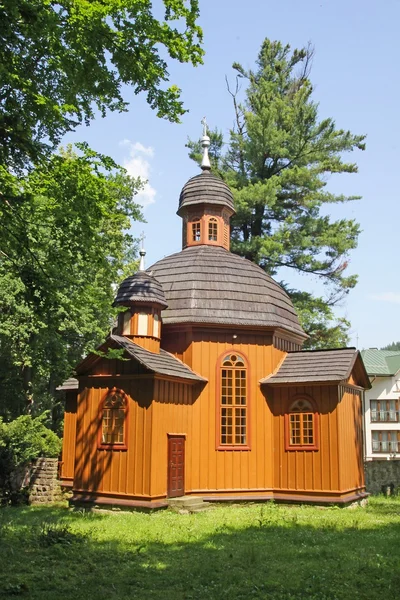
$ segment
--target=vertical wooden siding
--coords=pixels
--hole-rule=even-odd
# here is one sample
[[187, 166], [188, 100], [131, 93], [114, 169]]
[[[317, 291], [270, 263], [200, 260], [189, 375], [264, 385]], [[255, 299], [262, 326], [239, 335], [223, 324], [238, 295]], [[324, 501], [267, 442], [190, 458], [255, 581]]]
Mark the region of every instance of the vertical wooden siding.
[[[338, 410], [338, 387], [330, 385], [298, 386], [272, 389], [265, 385], [262, 391], [258, 381], [275, 370], [286, 353], [273, 347], [270, 333], [239, 332], [234, 340], [231, 331], [189, 329], [173, 339], [172, 332], [165, 344], [197, 372], [209, 380], [205, 386], [163, 380], [143, 378], [143, 371], [132, 361], [99, 361], [92, 373], [111, 376], [86, 380], [86, 385], [95, 386], [81, 392], [78, 404], [75, 489], [106, 494], [142, 498], [164, 497], [167, 492], [167, 434], [185, 434], [185, 493], [259, 493], [271, 491], [294, 492], [336, 493], [360, 487], [362, 464], [357, 444], [361, 429], [354, 436], [354, 422], [361, 427], [361, 414], [352, 392], [345, 391]], [[220, 392], [217, 388], [217, 365], [223, 354], [230, 351], [241, 353], [248, 361], [249, 450], [216, 450], [218, 424], [217, 409]], [[128, 451], [98, 450], [99, 405], [109, 386], [121, 388], [129, 397]], [[313, 399], [318, 409], [319, 438], [317, 451], [285, 451], [284, 416], [292, 396], [305, 393]], [[129, 373], [140, 376], [128, 378]], [[118, 372], [121, 377], [111, 377]], [[350, 442], [352, 450], [348, 456]]]
[[363, 457], [362, 409], [361, 391], [345, 386], [339, 386], [338, 420], [339, 424], [340, 448], [339, 456], [341, 483], [343, 489], [359, 489], [365, 486], [364, 478]]
[[194, 391], [191, 385], [162, 380], [156, 380], [154, 389], [153, 412], [153, 423], [151, 449], [151, 497], [163, 497], [167, 495], [168, 445], [167, 434], [185, 434], [185, 464], [186, 468], [185, 477], [185, 489], [188, 490], [188, 480], [191, 476], [187, 465], [191, 463], [192, 445], [192, 433], [195, 426], [192, 413], [193, 409], [193, 395]]
[[[270, 389], [265, 392], [274, 417], [274, 446], [273, 450], [274, 458], [274, 490], [297, 492], [311, 491], [316, 492], [339, 491], [340, 487], [338, 449], [338, 428], [336, 408], [337, 404], [337, 386], [294, 386], [290, 387]], [[293, 397], [298, 394], [305, 394], [313, 399], [319, 414], [318, 419], [319, 449], [315, 451], [285, 451], [285, 430], [284, 415]]]
[[[102, 382], [97, 387], [85, 388], [78, 397], [77, 424], [76, 463], [74, 489], [87, 491], [91, 493], [116, 494], [146, 498], [150, 496], [150, 469], [151, 451], [152, 405], [151, 401], [153, 389], [153, 382], [145, 379], [129, 380], [107, 380], [107, 386]], [[129, 397], [127, 440], [127, 450], [120, 450], [98, 449], [98, 437], [101, 424], [99, 409], [100, 404], [109, 387], [115, 386], [124, 391]], [[140, 404], [136, 399], [140, 397]]]
[[[190, 333], [182, 334], [177, 341], [178, 356], [188, 362], [189, 356], [192, 369], [208, 379], [208, 383], [191, 405], [177, 402], [173, 396], [179, 392], [170, 387], [168, 393], [173, 395], [168, 403], [155, 401], [154, 412], [153, 451], [159, 453], [154, 455], [153, 466], [161, 461], [159, 472], [160, 479], [151, 482], [157, 492], [166, 489], [166, 433], [186, 433], [185, 480], [185, 492], [246, 491], [257, 491], [270, 490], [273, 484], [272, 469], [272, 416], [259, 385], [259, 380], [276, 368], [285, 353], [272, 347], [271, 334], [250, 333], [238, 332], [238, 337], [234, 341], [231, 330], [226, 332], [208, 329], [193, 329], [191, 345], [189, 341]], [[241, 352], [248, 361], [249, 401], [249, 438], [250, 450], [216, 450], [216, 440], [218, 424], [216, 407], [219, 400], [219, 390], [217, 390], [217, 365], [221, 355], [228, 351]], [[173, 346], [172, 341], [167, 346], [171, 352]]]
[[62, 446], [62, 461], [61, 480], [66, 483], [72, 481], [74, 477], [75, 455], [76, 429], [77, 392], [78, 391], [66, 391], [66, 399], [64, 417], [63, 448]]

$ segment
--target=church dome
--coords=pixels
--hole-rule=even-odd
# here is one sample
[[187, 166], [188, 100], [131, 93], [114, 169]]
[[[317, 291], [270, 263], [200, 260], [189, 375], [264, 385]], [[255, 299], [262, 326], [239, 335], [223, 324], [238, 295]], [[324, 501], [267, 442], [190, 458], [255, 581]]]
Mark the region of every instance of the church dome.
[[144, 271], [138, 271], [138, 272], [124, 280], [121, 284], [119, 288], [115, 299], [113, 305], [125, 305], [133, 303], [146, 303], [157, 304], [162, 307], [167, 307], [167, 304], [163, 288], [159, 281], [155, 277]]
[[179, 206], [177, 214], [182, 216], [182, 209], [192, 206], [208, 204], [223, 206], [229, 209], [231, 214], [235, 213], [233, 196], [231, 191], [228, 186], [224, 183], [222, 179], [214, 175], [208, 170], [203, 170], [203, 172], [189, 179], [182, 189], [179, 200]]
[[150, 269], [162, 286], [169, 307], [162, 312], [163, 324], [188, 323], [199, 323], [271, 327], [280, 328], [305, 338], [305, 334], [299, 323], [297, 315], [290, 298], [278, 284], [257, 265], [218, 246], [199, 245], [188, 247], [155, 263]]

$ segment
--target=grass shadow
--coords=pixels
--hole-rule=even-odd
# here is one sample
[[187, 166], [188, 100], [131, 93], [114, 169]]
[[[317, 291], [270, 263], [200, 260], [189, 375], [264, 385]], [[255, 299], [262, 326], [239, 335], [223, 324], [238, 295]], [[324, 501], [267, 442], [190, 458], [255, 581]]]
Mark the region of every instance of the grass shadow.
[[10, 513], [9, 531], [1, 540], [0, 557], [4, 565], [4, 552], [14, 547], [9, 572], [0, 576], [0, 598], [28, 594], [32, 600], [68, 599], [72, 596], [84, 600], [136, 599], [145, 600], [242, 600], [246, 599], [291, 600], [310, 600], [397, 599], [400, 586], [400, 520], [388, 513], [384, 516], [359, 509], [348, 511], [337, 509], [318, 510], [308, 507], [290, 507], [264, 506], [225, 507], [197, 515], [179, 515], [168, 512], [150, 514], [128, 513], [92, 515], [62, 513], [60, 518], [80, 535], [76, 542], [66, 545], [54, 543], [51, 548], [40, 546], [34, 536], [26, 536], [25, 546], [21, 532], [37, 523], [37, 518], [54, 518], [54, 511], [39, 510], [31, 515]]

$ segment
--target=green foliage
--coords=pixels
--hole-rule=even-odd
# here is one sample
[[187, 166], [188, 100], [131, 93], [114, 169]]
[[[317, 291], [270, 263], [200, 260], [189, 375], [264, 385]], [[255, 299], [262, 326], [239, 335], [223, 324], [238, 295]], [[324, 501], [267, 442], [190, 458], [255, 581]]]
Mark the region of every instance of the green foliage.
[[169, 76], [167, 62], [162, 56], [181, 62], [201, 63], [203, 52], [199, 44], [202, 39], [202, 32], [196, 21], [199, 13], [198, 0], [163, 0], [164, 20], [158, 20], [154, 15], [151, 0], [60, 0], [56, 2], [45, 0], [3, 0], [0, 4], [0, 86], [2, 90], [2, 100], [0, 104], [0, 164], [15, 169], [36, 161], [57, 144], [63, 135], [83, 122], [87, 124], [93, 119], [96, 107], [104, 117], [107, 110], [127, 111], [128, 102], [123, 99], [122, 88], [129, 85], [133, 94], [147, 92], [147, 101], [159, 116], [176, 122], [185, 111], [180, 100], [180, 90], [175, 84], [163, 90]]
[[[142, 598], [148, 600], [319, 600], [396, 600], [400, 583], [399, 568], [400, 498], [370, 498], [368, 508], [341, 509], [337, 507], [285, 506], [275, 504], [218, 506], [208, 512], [192, 515], [181, 515], [166, 510], [152, 514], [120, 512], [87, 514], [48, 507], [24, 509], [5, 509], [0, 512], [0, 529], [3, 533], [0, 548], [0, 561], [9, 567], [0, 571], [0, 588], [7, 596], [13, 590], [20, 590], [38, 600], [69, 600], [72, 592], [78, 597], [105, 600], [112, 598]], [[84, 545], [64, 541], [84, 538]], [[64, 526], [73, 537], [60, 533]], [[50, 529], [44, 523], [54, 523]], [[55, 522], [61, 524], [56, 532]]]
[[52, 154], [63, 135], [82, 123], [89, 124], [98, 110], [104, 116], [107, 111], [126, 111], [129, 104], [122, 94], [145, 92], [149, 104], [159, 116], [177, 122], [184, 112], [179, 89], [175, 84], [169, 85], [168, 62], [172, 61], [202, 63], [202, 32], [197, 23], [199, 13], [198, 0], [163, 0], [155, 11], [150, 0], [4, 0], [0, 4], [0, 395], [4, 400], [0, 406], [0, 414], [10, 419], [30, 409], [36, 414], [54, 405], [54, 389], [70, 372], [75, 363], [102, 339], [112, 324], [113, 287], [128, 269], [134, 268], [135, 242], [127, 233], [133, 220], [142, 218], [133, 196], [141, 185], [108, 157], [97, 154], [82, 143], [79, 157], [69, 149], [56, 155]]
[[78, 540], [82, 540], [81, 536], [77, 535], [71, 530], [71, 526], [67, 523], [59, 522], [45, 521], [40, 526], [37, 538], [38, 545], [42, 547], [50, 547], [57, 544], [62, 545], [70, 545]]
[[34, 418], [29, 415], [23, 415], [7, 424], [2, 421], [0, 425], [1, 446], [7, 449], [12, 454], [13, 465], [17, 468], [25, 465], [37, 457], [57, 458], [61, 450], [61, 441], [55, 433], [48, 428], [45, 424], [48, 420], [49, 415], [44, 413], [36, 418]]
[[44, 424], [48, 421], [48, 414], [44, 413], [38, 417], [33, 418], [29, 415], [23, 415], [9, 423], [5, 423], [0, 416], [0, 496], [3, 503], [12, 502], [21, 500], [20, 480], [21, 470], [33, 460], [39, 457], [57, 458], [60, 453], [62, 444], [60, 438]]
[[400, 342], [393, 342], [382, 348], [381, 349], [381, 350], [396, 351], [400, 351]]
[[349, 340], [347, 332], [351, 324], [345, 319], [337, 319], [335, 325], [335, 316], [332, 309], [323, 298], [313, 296], [309, 292], [291, 291], [289, 294], [296, 308], [301, 324], [310, 337], [304, 344], [302, 348], [318, 349], [340, 347], [346, 346]]
[[[133, 198], [141, 183], [130, 177], [109, 158], [98, 154], [81, 144], [79, 155], [68, 149], [19, 179], [5, 175], [2, 188], [5, 201], [0, 207], [0, 395], [3, 400], [0, 413], [8, 419], [18, 416], [33, 402], [33, 410], [36, 414], [52, 406], [55, 387], [65, 379], [82, 356], [102, 341], [112, 325], [114, 312], [111, 308], [114, 295], [113, 285], [135, 268], [135, 241], [128, 233], [132, 220], [143, 218]], [[15, 201], [8, 201], [9, 193]]]
[[[338, 129], [331, 118], [320, 120], [317, 105], [312, 98], [313, 87], [309, 78], [313, 52], [310, 47], [291, 51], [290, 46], [266, 39], [261, 48], [255, 70], [247, 70], [237, 63], [233, 65], [237, 75], [237, 85], [234, 91], [229, 89], [233, 102], [235, 121], [228, 144], [224, 145], [221, 133], [217, 129], [211, 132], [210, 154], [214, 170], [222, 176], [233, 190], [237, 214], [232, 219], [231, 247], [233, 251], [257, 263], [271, 275], [276, 275], [281, 268], [293, 269], [299, 273], [316, 275], [326, 286], [326, 298], [316, 298], [300, 291], [291, 293], [306, 332], [316, 336], [312, 345], [319, 347], [341, 344], [347, 339], [348, 323], [342, 319], [333, 324], [334, 314], [331, 307], [340, 301], [356, 283], [356, 276], [345, 273], [349, 263], [348, 252], [356, 247], [360, 228], [354, 220], [343, 218], [334, 221], [327, 213], [330, 205], [357, 200], [356, 196], [337, 195], [326, 189], [328, 178], [339, 173], [357, 173], [356, 163], [344, 161], [344, 155], [357, 149], [365, 150], [364, 136]], [[188, 142], [193, 160], [200, 160], [200, 149], [198, 143]], [[241, 84], [246, 83], [244, 99], [240, 102]]]

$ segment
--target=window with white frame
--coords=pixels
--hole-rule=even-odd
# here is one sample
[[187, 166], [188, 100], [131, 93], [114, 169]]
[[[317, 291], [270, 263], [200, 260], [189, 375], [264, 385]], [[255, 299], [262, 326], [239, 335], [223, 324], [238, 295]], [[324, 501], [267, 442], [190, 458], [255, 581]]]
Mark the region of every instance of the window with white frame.
[[388, 454], [398, 453], [400, 448], [400, 431], [388, 431], [383, 430], [379, 431], [372, 431], [372, 452], [377, 453], [390, 453]]
[[399, 422], [399, 400], [370, 400], [370, 406], [371, 422]]

